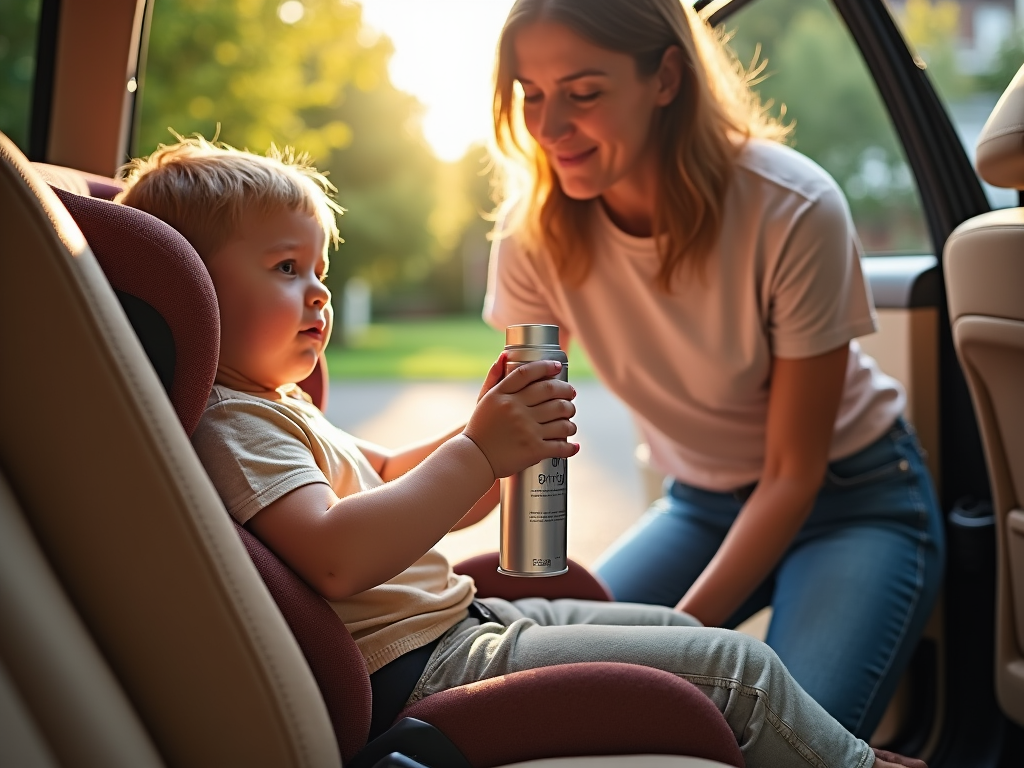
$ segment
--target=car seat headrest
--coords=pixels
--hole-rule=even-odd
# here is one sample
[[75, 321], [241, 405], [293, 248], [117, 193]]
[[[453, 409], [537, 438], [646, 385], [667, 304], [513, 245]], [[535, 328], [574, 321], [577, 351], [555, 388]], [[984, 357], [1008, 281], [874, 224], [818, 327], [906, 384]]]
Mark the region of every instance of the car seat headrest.
[[62, 189], [79, 195], [111, 200], [124, 189], [124, 182], [95, 174], [70, 168], [38, 162], [32, 162], [33, 169], [37, 171], [50, 186]]
[[1017, 73], [997, 103], [982, 130], [977, 142], [976, 167], [979, 174], [985, 181], [998, 187], [1024, 190], [1024, 66]]
[[75, 220], [119, 299], [159, 376], [187, 434], [191, 435], [200, 420], [216, 375], [220, 337], [218, 304], [210, 276], [198, 255], [185, 238], [164, 222], [146, 213], [130, 207], [79, 195], [54, 187], [54, 191]]

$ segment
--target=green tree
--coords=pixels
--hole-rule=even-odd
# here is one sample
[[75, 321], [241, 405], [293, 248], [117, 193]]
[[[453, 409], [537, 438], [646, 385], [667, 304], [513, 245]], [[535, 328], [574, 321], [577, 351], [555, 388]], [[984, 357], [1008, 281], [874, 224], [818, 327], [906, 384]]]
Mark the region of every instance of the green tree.
[[730, 45], [747, 70], [765, 65], [754, 86], [771, 113], [794, 126], [789, 143], [822, 166], [838, 181], [848, 199], [862, 237], [869, 248], [880, 250], [918, 249], [925, 246], [919, 204], [901, 147], [863, 59], [844, 25], [826, 0], [761, 0], [740, 11], [726, 23], [731, 35]]
[[438, 178], [437, 205], [431, 217], [431, 226], [438, 243], [433, 267], [424, 284], [425, 291], [436, 300], [445, 312], [479, 314], [486, 285], [487, 265], [490, 244], [488, 238], [493, 223], [490, 216], [494, 205], [491, 194], [491, 159], [485, 147], [479, 144], [470, 147], [460, 160], [442, 164]]
[[41, 0], [0, 0], [0, 130], [24, 151], [27, 151], [29, 119], [31, 104], [37, 37]]
[[1024, 63], [1024, 28], [1018, 27], [1003, 43], [996, 55], [992, 70], [977, 77], [978, 86], [979, 90], [992, 93], [1001, 94], [1006, 88]]
[[915, 52], [925, 63], [932, 82], [946, 102], [959, 100], [972, 91], [972, 79], [960, 71], [956, 61], [956, 39], [959, 28], [960, 5], [952, 0], [907, 0], [900, 17], [901, 30]]
[[143, 154], [172, 139], [168, 127], [182, 134], [201, 133], [209, 137], [219, 131], [221, 141], [260, 152], [273, 143], [288, 144], [311, 154], [338, 189], [338, 202], [348, 210], [340, 223], [345, 243], [332, 260], [329, 282], [340, 304], [344, 282], [355, 273], [370, 279], [377, 297], [386, 300], [429, 272], [437, 242], [427, 223], [433, 208], [437, 162], [423, 140], [418, 122], [421, 108], [414, 98], [393, 88], [386, 70], [393, 49], [389, 40], [366, 35], [358, 3], [332, 0], [159, 0], [155, 6], [142, 97], [141, 127], [137, 150]]

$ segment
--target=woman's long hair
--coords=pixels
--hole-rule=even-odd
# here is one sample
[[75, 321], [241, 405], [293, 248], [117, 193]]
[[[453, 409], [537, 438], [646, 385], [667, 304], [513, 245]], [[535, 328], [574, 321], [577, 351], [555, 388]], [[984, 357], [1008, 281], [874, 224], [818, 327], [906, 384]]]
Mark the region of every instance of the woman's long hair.
[[597, 46], [633, 56], [639, 77], [651, 77], [657, 72], [667, 48], [678, 45], [684, 57], [683, 78], [677, 98], [659, 111], [653, 134], [658, 156], [662, 161], [653, 231], [661, 259], [657, 285], [669, 292], [674, 275], [685, 261], [699, 266], [715, 245], [723, 217], [723, 202], [738, 151], [750, 136], [782, 141], [790, 129], [769, 116], [750, 86], [760, 67], [748, 75], [709, 26], [681, 0], [518, 0], [510, 11], [498, 43], [493, 104], [494, 137], [499, 165], [499, 203], [515, 203], [503, 230], [495, 236], [514, 231], [532, 254], [547, 252], [564, 284], [580, 285], [590, 269], [592, 200], [574, 200], [565, 194], [543, 151], [526, 131], [522, 114], [522, 95], [515, 82], [514, 39], [524, 26], [541, 21], [559, 23]]

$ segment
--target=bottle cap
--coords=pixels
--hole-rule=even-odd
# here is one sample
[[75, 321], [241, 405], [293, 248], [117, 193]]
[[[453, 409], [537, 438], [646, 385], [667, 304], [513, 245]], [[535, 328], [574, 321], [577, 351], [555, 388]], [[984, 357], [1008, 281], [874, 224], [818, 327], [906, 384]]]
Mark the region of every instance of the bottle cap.
[[526, 346], [537, 347], [542, 346], [559, 347], [559, 329], [558, 325], [534, 324], [509, 325], [506, 329], [506, 346]]

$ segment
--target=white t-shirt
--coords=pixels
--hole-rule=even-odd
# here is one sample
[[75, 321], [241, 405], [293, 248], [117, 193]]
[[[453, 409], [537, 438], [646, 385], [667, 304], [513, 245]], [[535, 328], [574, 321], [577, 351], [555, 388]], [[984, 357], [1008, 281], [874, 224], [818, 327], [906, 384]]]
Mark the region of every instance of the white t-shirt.
[[[654, 466], [686, 483], [711, 490], [731, 490], [758, 480], [763, 466], [772, 357], [797, 359], [819, 355], [876, 330], [874, 310], [861, 268], [856, 234], [844, 197], [835, 182], [815, 163], [783, 145], [752, 139], [742, 151], [724, 201], [724, 216], [719, 239], [699, 278], [685, 267], [669, 294], [656, 287], [659, 259], [654, 239], [629, 236], [613, 224], [598, 201], [594, 201], [593, 259], [590, 274], [578, 288], [565, 287], [545, 255], [530, 256], [512, 235], [494, 242], [483, 318], [496, 328], [522, 323], [556, 323], [581, 344], [602, 381], [629, 406], [650, 448]], [[829, 454], [830, 460], [848, 456], [879, 438], [903, 410], [906, 398], [898, 382], [881, 373], [854, 341]]]
[[[383, 483], [352, 437], [332, 425], [295, 384], [258, 396], [215, 385], [191, 442], [231, 516], [242, 524], [291, 491], [312, 483], [328, 483], [339, 498], [376, 488]], [[411, 566], [387, 582], [338, 601], [327, 601], [348, 628], [372, 673], [404, 653], [428, 644], [464, 618], [475, 591], [471, 577], [454, 574], [444, 556], [433, 548]], [[388, 541], [366, 542], [366, 546], [387, 547]]]

